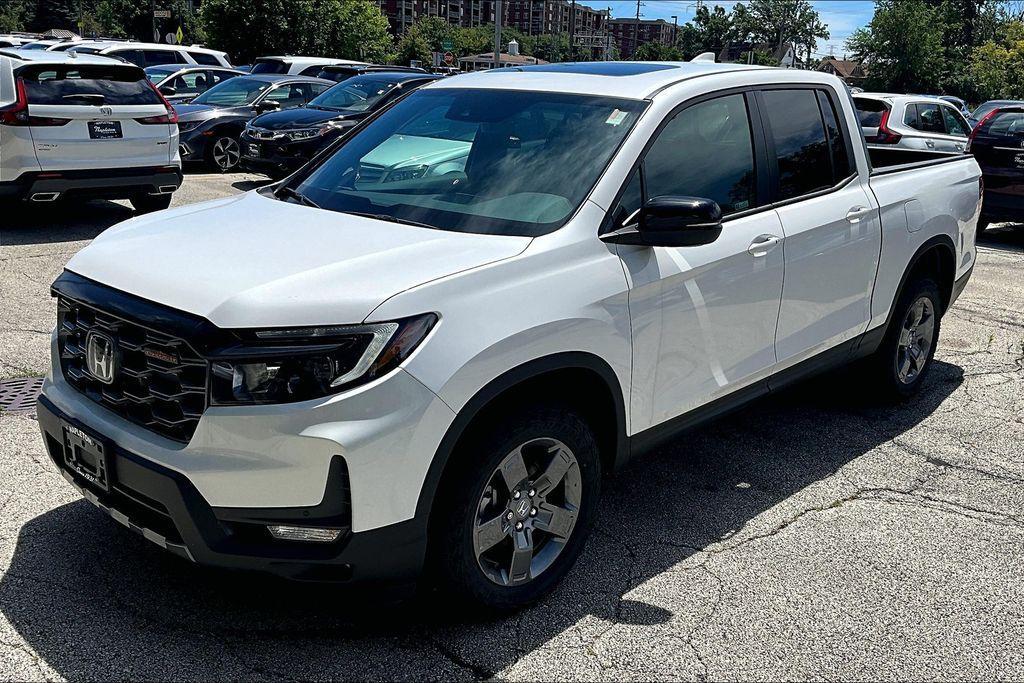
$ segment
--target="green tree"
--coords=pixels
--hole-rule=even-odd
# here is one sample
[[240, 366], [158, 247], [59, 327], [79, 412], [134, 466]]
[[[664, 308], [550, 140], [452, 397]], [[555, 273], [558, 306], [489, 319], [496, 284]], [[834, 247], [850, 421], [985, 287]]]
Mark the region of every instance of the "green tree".
[[24, 31], [30, 20], [30, 3], [26, 0], [5, 0], [0, 6], [0, 32]]
[[828, 27], [808, 0], [752, 0], [747, 5], [739, 4], [735, 6], [732, 15], [733, 34], [737, 40], [769, 45], [774, 49], [788, 42], [793, 44], [799, 56], [809, 60], [812, 52], [816, 49], [818, 39], [826, 40], [831, 36]]
[[[533, 37], [533, 43], [531, 51], [532, 56], [551, 62], [560, 62], [569, 61], [574, 58], [571, 53], [569, 39], [567, 34], [548, 34]], [[582, 57], [578, 49], [576, 57], [578, 59]]]
[[862, 61], [868, 73], [866, 88], [894, 92], [932, 92], [940, 89], [945, 70], [945, 56], [943, 43], [944, 27], [941, 9], [930, 5], [923, 0], [878, 0], [874, 16], [867, 27], [856, 30], [846, 41], [846, 45], [856, 58]]
[[1024, 23], [1015, 20], [1002, 28], [1000, 39], [987, 41], [974, 50], [969, 72], [974, 80], [980, 100], [997, 99], [1024, 99]]
[[683, 59], [683, 54], [681, 50], [676, 47], [653, 42], [648, 42], [640, 45], [635, 52], [633, 56], [633, 60], [640, 61], [679, 61]]
[[[717, 55], [733, 38], [734, 31], [732, 18], [723, 7], [716, 5], [710, 11], [705, 5], [698, 8], [692, 23], [697, 32], [699, 47], [696, 54], [707, 51], [712, 51]], [[743, 5], [737, 5], [737, 8], [743, 8]]]
[[200, 10], [200, 20], [210, 47], [226, 51], [240, 64], [261, 55], [286, 53], [352, 59], [386, 63], [394, 59], [394, 44], [389, 33], [387, 20], [381, 13], [378, 5], [370, 0], [250, 0], [244, 3], [233, 0], [204, 0]]

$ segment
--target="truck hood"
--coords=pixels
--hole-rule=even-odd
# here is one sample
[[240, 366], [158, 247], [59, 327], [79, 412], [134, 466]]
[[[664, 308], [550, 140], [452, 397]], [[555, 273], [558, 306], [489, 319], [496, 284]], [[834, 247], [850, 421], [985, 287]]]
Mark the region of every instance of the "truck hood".
[[105, 231], [67, 263], [70, 271], [121, 291], [206, 318], [223, 329], [359, 323], [387, 298], [423, 283], [520, 254], [531, 238], [458, 233], [392, 223], [303, 206], [270, 198], [253, 191], [236, 197], [164, 211], [126, 221]]

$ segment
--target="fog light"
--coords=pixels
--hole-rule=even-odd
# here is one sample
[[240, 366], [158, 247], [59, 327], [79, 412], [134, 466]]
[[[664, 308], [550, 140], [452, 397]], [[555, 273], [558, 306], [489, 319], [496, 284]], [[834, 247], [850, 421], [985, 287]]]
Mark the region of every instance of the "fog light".
[[271, 535], [275, 538], [281, 540], [326, 543], [332, 542], [338, 539], [341, 534], [341, 529], [320, 528], [278, 525], [272, 525], [267, 527]]

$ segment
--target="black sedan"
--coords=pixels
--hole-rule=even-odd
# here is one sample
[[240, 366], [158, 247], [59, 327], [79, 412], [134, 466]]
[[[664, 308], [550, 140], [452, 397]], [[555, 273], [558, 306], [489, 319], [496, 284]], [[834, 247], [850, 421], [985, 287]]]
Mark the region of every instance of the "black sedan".
[[437, 76], [420, 72], [379, 72], [375, 71], [350, 78], [336, 85], [301, 108], [264, 114], [253, 119], [245, 128], [241, 138], [243, 168], [276, 177], [282, 177], [302, 166], [318, 152], [343, 135], [363, 119], [420, 86], [438, 79]]
[[181, 157], [183, 162], [204, 161], [223, 171], [233, 169], [238, 163], [241, 156], [239, 137], [248, 120], [263, 113], [303, 106], [330, 88], [334, 82], [311, 77], [267, 74], [236, 76], [211, 88], [188, 104], [174, 107], [178, 113]]

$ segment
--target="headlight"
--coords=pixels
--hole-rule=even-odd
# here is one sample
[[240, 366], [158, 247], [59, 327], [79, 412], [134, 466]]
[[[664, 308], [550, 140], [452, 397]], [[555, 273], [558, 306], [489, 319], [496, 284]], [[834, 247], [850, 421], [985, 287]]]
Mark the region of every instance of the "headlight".
[[200, 126], [204, 122], [200, 121], [187, 121], [183, 122], [179, 121], [178, 125], [178, 129], [180, 133], [189, 132], [195, 129]]
[[384, 182], [395, 182], [422, 178], [428, 169], [428, 165], [418, 165], [420, 166], [409, 167], [398, 169], [390, 173]]
[[322, 128], [310, 128], [308, 129], [299, 129], [285, 132], [283, 135], [290, 140], [295, 141], [310, 139], [318, 136], [322, 134]]
[[315, 399], [370, 381], [387, 373], [401, 363], [427, 335], [438, 318], [433, 313], [394, 322], [317, 328], [277, 329], [256, 332], [256, 345], [229, 352], [212, 363], [211, 396], [213, 405], [285, 403]]

